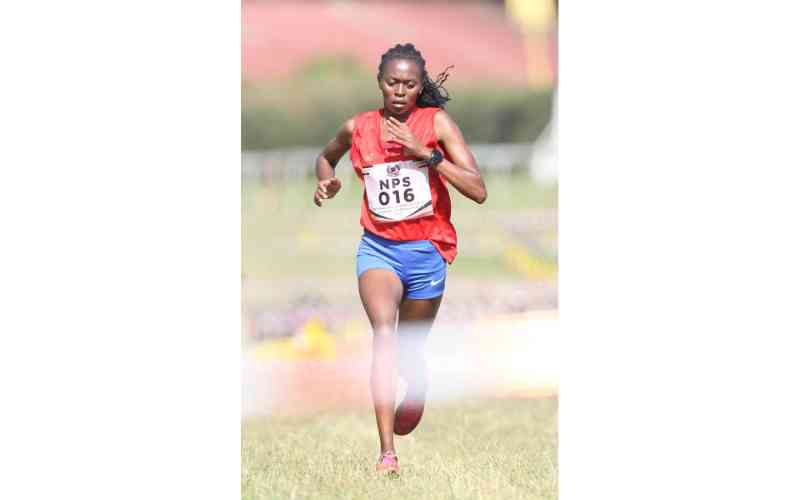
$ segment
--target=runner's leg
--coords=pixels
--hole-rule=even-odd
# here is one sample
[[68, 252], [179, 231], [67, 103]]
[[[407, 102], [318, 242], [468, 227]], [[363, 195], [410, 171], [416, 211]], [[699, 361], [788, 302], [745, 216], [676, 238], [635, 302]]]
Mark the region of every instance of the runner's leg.
[[402, 302], [400, 308], [398, 327], [399, 357], [399, 374], [407, 383], [406, 394], [396, 410], [394, 424], [394, 432], [398, 435], [407, 435], [417, 427], [423, 415], [428, 385], [427, 380], [427, 366], [425, 362], [424, 348], [426, 340], [441, 301], [441, 296], [430, 299], [407, 299]]
[[424, 354], [425, 343], [442, 300], [442, 296], [430, 299], [405, 299], [401, 302], [399, 310], [398, 335], [399, 348], [398, 355], [398, 364], [399, 374], [409, 385], [410, 391], [418, 388], [424, 391], [426, 378], [426, 368]]
[[359, 293], [365, 310], [373, 329], [373, 352], [371, 372], [371, 388], [382, 453], [388, 451], [394, 451], [393, 435], [397, 368], [397, 342], [396, 325], [398, 310], [403, 294], [403, 285], [395, 273], [386, 269], [369, 269], [359, 276]]

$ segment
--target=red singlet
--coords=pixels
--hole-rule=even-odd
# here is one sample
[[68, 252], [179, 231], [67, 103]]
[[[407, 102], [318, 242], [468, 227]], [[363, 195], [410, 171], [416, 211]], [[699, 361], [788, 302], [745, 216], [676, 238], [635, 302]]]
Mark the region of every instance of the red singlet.
[[[430, 240], [447, 262], [452, 263], [457, 253], [457, 237], [455, 229], [450, 220], [451, 204], [445, 178], [434, 169], [430, 169], [428, 175], [433, 211], [432, 215], [415, 219], [396, 221], [377, 221], [370, 215], [366, 190], [363, 196], [360, 223], [368, 231], [384, 238], [397, 241]], [[364, 186], [363, 168], [372, 165], [396, 161], [417, 159], [403, 154], [403, 147], [397, 144], [382, 142], [380, 133], [383, 109], [356, 114], [350, 157], [356, 173]], [[441, 109], [435, 106], [425, 108], [416, 108], [405, 122], [424, 146], [439, 149], [445, 158], [452, 161], [446, 151], [439, 147], [434, 127], [434, 115]]]

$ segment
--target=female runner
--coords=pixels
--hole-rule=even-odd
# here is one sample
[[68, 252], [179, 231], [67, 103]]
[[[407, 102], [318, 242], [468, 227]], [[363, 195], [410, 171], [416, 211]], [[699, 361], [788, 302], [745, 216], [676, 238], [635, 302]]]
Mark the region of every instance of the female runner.
[[[360, 297], [373, 330], [371, 389], [382, 454], [376, 468], [378, 472], [395, 474], [400, 471], [392, 434], [406, 435], [416, 427], [422, 416], [427, 385], [423, 345], [440, 305], [445, 285], [446, 265], [452, 263], [457, 253], [456, 232], [450, 220], [451, 206], [447, 185], [451, 184], [463, 195], [478, 203], [485, 202], [487, 192], [475, 160], [455, 122], [443, 109], [449, 97], [442, 85], [448, 76], [446, 70], [434, 82], [429, 78], [422, 55], [412, 44], [397, 45], [382, 55], [377, 77], [379, 88], [383, 96], [383, 108], [358, 114], [345, 122], [336, 135], [325, 147], [316, 160], [317, 189], [314, 194], [315, 205], [334, 197], [341, 188], [341, 182], [335, 175], [335, 166], [348, 149], [356, 173], [365, 187], [360, 220], [364, 233], [357, 254], [357, 272]], [[398, 374], [406, 381], [408, 388], [403, 402], [395, 409], [396, 382]]]

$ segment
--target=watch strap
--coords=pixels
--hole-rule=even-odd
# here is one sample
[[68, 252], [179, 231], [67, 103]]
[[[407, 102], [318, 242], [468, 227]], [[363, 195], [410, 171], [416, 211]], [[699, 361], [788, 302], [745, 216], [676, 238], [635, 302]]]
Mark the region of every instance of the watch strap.
[[437, 149], [435, 147], [432, 152], [431, 157], [427, 162], [428, 167], [429, 166], [434, 166], [434, 167], [441, 163], [443, 160], [443, 156], [441, 152]]

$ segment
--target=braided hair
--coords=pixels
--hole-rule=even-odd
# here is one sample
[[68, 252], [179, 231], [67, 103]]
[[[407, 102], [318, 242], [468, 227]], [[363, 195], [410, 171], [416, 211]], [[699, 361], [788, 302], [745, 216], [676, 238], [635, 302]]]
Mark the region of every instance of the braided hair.
[[422, 89], [416, 103], [418, 107], [436, 107], [445, 108], [447, 102], [451, 99], [448, 92], [443, 86], [449, 75], [448, 70], [454, 66], [449, 66], [433, 80], [429, 76], [425, 67], [425, 61], [420, 53], [411, 42], [403, 45], [398, 44], [382, 55], [378, 71], [378, 80], [382, 78], [386, 66], [390, 60], [399, 59], [405, 59], [415, 61], [418, 65], [422, 73]]

